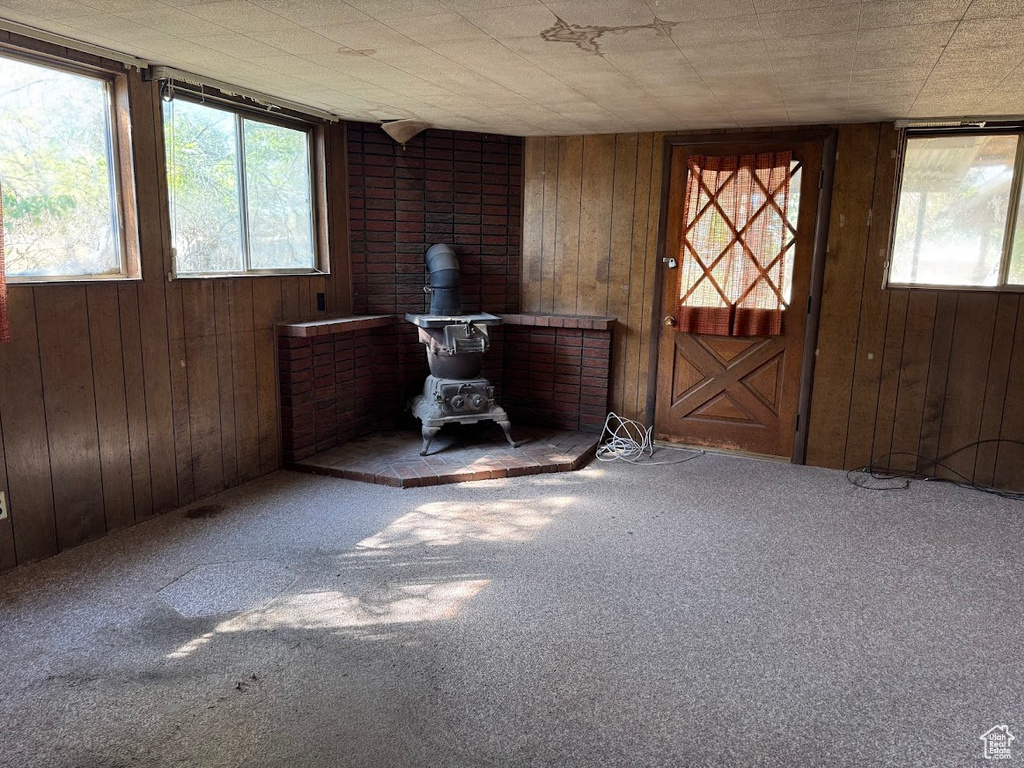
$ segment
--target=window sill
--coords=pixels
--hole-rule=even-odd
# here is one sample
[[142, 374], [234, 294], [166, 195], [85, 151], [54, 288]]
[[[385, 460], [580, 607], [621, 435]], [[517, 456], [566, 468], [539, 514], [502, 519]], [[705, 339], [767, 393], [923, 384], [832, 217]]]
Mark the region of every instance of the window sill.
[[911, 290], [934, 291], [971, 292], [986, 293], [1024, 293], [1024, 285], [975, 286], [963, 286], [943, 284], [911, 284], [890, 283], [883, 285], [883, 290]]
[[7, 276], [6, 281], [8, 288], [20, 286], [46, 286], [69, 285], [90, 285], [114, 283], [140, 283], [143, 277], [120, 274], [116, 275], [75, 276], [59, 277], [34, 276], [30, 277]]
[[329, 276], [330, 272], [315, 270], [308, 270], [264, 271], [186, 274], [168, 274], [168, 281], [193, 280], [212, 280], [226, 278], [266, 278], [299, 277], [324, 277]]

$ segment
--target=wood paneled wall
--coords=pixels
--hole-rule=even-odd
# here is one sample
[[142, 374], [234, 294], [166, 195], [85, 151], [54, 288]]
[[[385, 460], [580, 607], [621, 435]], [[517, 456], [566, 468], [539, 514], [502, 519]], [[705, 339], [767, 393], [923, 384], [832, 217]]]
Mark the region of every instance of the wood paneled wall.
[[651, 133], [526, 139], [524, 150], [524, 212], [522, 302], [523, 312], [617, 316], [613, 339], [611, 409], [623, 416], [644, 419], [646, 407], [651, 315], [661, 193], [663, 135]]
[[[891, 124], [840, 125], [819, 338], [809, 430], [808, 463], [832, 467], [857, 467], [895, 451], [936, 458], [976, 441], [1000, 437], [1024, 441], [1024, 317], [1019, 317], [1020, 294], [882, 289], [882, 276], [888, 244], [895, 176], [897, 134]], [[663, 133], [526, 139], [524, 165], [523, 311], [616, 315], [611, 408], [624, 416], [646, 419], [649, 350], [655, 329], [650, 329], [661, 193]], [[1024, 449], [988, 443], [957, 454], [947, 462], [954, 470], [978, 482], [1024, 488]], [[895, 457], [894, 466], [914, 467], [914, 456]]]
[[[280, 466], [274, 324], [278, 321], [317, 317], [316, 294], [324, 291], [333, 312], [348, 312], [348, 293], [345, 183], [333, 184], [327, 207], [340, 215], [331, 228], [332, 277], [244, 278], [168, 281], [170, 254], [160, 121], [158, 87], [133, 71], [129, 78], [132, 137], [140, 228], [142, 281], [10, 286], [8, 294], [13, 341], [0, 347], [0, 489], [7, 493], [10, 518], [0, 522], [0, 570], [47, 556], [273, 470]], [[328, 179], [344, 173], [343, 126], [332, 127], [327, 134]], [[33, 44], [38, 50], [94, 63], [101, 62], [51, 46]], [[29, 43], [0, 30], [0, 41]]]
[[901, 469], [933, 470], [926, 462], [958, 451], [943, 462], [951, 469], [937, 472], [948, 477], [962, 476], [978, 483], [1024, 491], [1024, 447], [990, 442], [974, 448], [974, 443], [999, 438], [1024, 441], [1024, 318], [1020, 312], [1020, 294], [970, 291], [888, 290], [882, 288], [892, 216], [898, 135], [892, 124], [847, 126], [840, 128], [825, 283], [809, 433], [808, 462], [822, 466], [856, 468], [875, 462]]

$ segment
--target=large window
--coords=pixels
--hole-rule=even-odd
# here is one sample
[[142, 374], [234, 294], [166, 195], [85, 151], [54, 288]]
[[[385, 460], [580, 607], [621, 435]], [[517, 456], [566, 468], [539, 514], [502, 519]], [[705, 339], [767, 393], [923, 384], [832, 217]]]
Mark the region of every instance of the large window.
[[172, 241], [175, 257], [175, 273], [179, 276], [314, 272], [317, 266], [315, 240], [311, 145], [311, 130], [281, 125], [224, 108], [177, 97], [164, 103], [164, 125]]
[[130, 204], [131, 169], [122, 167], [114, 105], [119, 76], [51, 64], [48, 60], [20, 58], [0, 51], [0, 185], [2, 189], [4, 256], [7, 276], [11, 281], [124, 277], [136, 275], [123, 228], [125, 200]]
[[1020, 130], [961, 131], [908, 133], [903, 152], [903, 164], [888, 278], [889, 286], [952, 287], [997, 290], [1024, 290], [1024, 213], [1021, 200], [1021, 180], [1024, 151], [1024, 141]]

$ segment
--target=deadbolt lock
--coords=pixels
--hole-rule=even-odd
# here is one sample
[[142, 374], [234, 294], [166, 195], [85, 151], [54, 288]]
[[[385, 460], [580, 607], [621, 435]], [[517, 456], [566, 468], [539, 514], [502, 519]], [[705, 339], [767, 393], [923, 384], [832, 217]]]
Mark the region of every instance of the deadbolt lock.
[[670, 316], [666, 316], [663, 321], [665, 326], [675, 326], [677, 321], [674, 317]]

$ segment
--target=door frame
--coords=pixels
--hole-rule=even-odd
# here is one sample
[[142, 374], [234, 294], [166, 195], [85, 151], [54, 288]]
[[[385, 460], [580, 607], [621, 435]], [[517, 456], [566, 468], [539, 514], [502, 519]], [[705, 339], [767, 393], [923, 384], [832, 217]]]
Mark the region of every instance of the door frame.
[[694, 134], [664, 136], [663, 143], [662, 174], [660, 212], [650, 324], [650, 354], [647, 393], [646, 421], [650, 424], [654, 423], [656, 400], [661, 327], [662, 301], [664, 275], [663, 260], [669, 256], [666, 251], [669, 195], [673, 148], [680, 147], [738, 144], [762, 144], [822, 141], [822, 162], [819, 180], [817, 217], [815, 225], [809, 292], [808, 313], [801, 366], [796, 430], [791, 461], [795, 464], [805, 464], [811, 399], [827, 250], [836, 154], [837, 129], [829, 127], [798, 130]]

